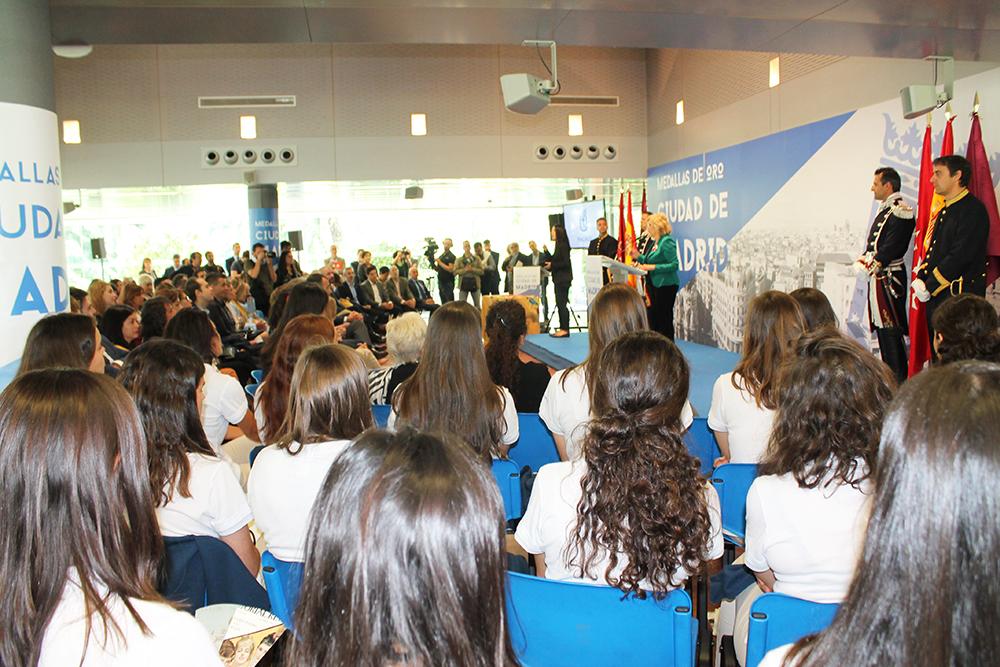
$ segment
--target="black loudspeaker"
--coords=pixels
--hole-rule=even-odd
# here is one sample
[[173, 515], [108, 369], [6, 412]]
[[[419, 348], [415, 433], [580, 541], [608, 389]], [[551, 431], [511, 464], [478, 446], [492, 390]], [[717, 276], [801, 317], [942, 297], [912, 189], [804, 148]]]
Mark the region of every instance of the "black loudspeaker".
[[557, 214], [551, 214], [548, 216], [549, 222], [549, 227], [558, 226], [565, 226], [565, 221], [564, 216], [561, 212]]
[[95, 259], [102, 260], [107, 258], [106, 252], [105, 243], [103, 238], [93, 238], [91, 241], [92, 258]]
[[293, 250], [297, 252], [303, 249], [302, 235], [302, 231], [290, 231], [288, 234], [288, 240], [291, 245]]

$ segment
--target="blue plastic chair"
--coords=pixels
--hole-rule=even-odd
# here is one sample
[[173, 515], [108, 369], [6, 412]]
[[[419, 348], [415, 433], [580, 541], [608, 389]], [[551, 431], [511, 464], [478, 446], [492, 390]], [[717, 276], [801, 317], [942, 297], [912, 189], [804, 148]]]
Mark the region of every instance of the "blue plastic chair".
[[696, 661], [697, 623], [691, 616], [692, 602], [685, 590], [675, 590], [658, 602], [649, 594], [643, 601], [631, 596], [624, 598], [620, 590], [607, 586], [555, 581], [509, 572], [507, 601], [508, 627], [513, 647], [523, 667], [628, 665], [634, 667], [646, 665], [692, 667]]
[[777, 593], [767, 593], [755, 600], [751, 608], [746, 659], [746, 667], [756, 667], [768, 651], [783, 645], [793, 643], [805, 636], [822, 631], [830, 625], [839, 608], [839, 604], [825, 604], [808, 601]]
[[254, 383], [246, 385], [245, 390], [246, 392], [251, 398], [255, 396], [255, 393], [259, 386], [259, 384]]
[[391, 411], [391, 406], [387, 405], [373, 405], [372, 410], [375, 423], [378, 428], [387, 428], [389, 418]]
[[258, 384], [262, 382], [264, 378], [264, 369], [256, 369], [255, 370], [251, 370], [250, 374], [253, 380]]
[[711, 475], [714, 465], [714, 461], [722, 455], [712, 432], [708, 426], [706, 417], [696, 417], [685, 435], [684, 440], [690, 454], [698, 458], [701, 463], [701, 473], [707, 477]]
[[259, 454], [264, 449], [266, 445], [257, 445], [250, 450], [248, 458], [250, 467], [252, 468], [254, 464], [256, 458]]
[[757, 464], [725, 464], [715, 469], [711, 481], [717, 492], [719, 497], [722, 516], [722, 525], [724, 537], [732, 543], [742, 547], [745, 538], [746, 526], [746, 497], [752, 483], [757, 476]]
[[303, 563], [281, 561], [274, 557], [268, 550], [262, 553], [261, 563], [264, 581], [270, 603], [272, 613], [279, 618], [288, 629], [293, 629], [293, 614], [298, 600], [302, 577]]
[[522, 502], [520, 478], [521, 466], [509, 459], [493, 459], [492, 464], [492, 472], [500, 490], [504, 505], [506, 520], [519, 519], [522, 515]]
[[535, 473], [546, 464], [560, 461], [553, 437], [537, 413], [518, 413], [519, 440], [512, 450], [520, 464], [529, 466]]

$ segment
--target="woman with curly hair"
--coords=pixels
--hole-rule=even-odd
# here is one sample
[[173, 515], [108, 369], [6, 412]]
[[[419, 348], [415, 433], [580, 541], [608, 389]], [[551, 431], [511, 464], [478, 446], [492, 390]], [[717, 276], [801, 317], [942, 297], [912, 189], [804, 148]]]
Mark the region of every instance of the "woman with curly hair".
[[715, 491], [699, 474], [699, 460], [688, 453], [682, 438], [681, 414], [688, 392], [689, 368], [679, 349], [661, 333], [637, 332], [623, 335], [610, 344], [598, 357], [591, 395], [593, 416], [584, 439], [582, 459], [543, 466], [537, 475], [527, 510], [518, 526], [514, 538], [529, 553], [534, 554], [538, 575], [553, 579], [605, 583], [642, 598], [648, 590], [659, 596], [679, 586], [706, 561], [721, 557], [723, 549], [719, 500]]
[[799, 305], [790, 295], [774, 290], [757, 295], [751, 302], [746, 313], [741, 358], [734, 370], [719, 377], [714, 384], [711, 405], [708, 417], [708, 426], [713, 430], [722, 454], [716, 465], [727, 462], [740, 463], [756, 463], [766, 448], [776, 407], [777, 385], [776, 380], [779, 366], [793, 343], [807, 328]]
[[738, 597], [734, 643], [741, 665], [745, 655], [750, 606], [760, 594], [773, 591], [820, 603], [839, 603], [847, 593], [866, 526], [873, 478], [877, 473], [877, 452], [884, 412], [892, 399], [896, 383], [890, 368], [861, 346], [832, 329], [823, 329], [802, 336], [781, 368], [777, 397], [778, 408], [767, 451], [759, 467], [760, 475], [748, 490], [745, 563], [758, 579]]
[[998, 317], [996, 309], [985, 298], [972, 294], [960, 294], [945, 301], [932, 315], [932, 325], [935, 331], [934, 348], [939, 363], [949, 363], [962, 360], [976, 360], [1000, 362], [1000, 332], [998, 332]]
[[548, 368], [543, 364], [534, 362], [526, 363], [521, 360], [518, 354], [527, 332], [526, 316], [523, 306], [515, 300], [501, 300], [492, 306], [486, 316], [486, 332], [488, 340], [485, 349], [486, 360], [491, 376], [496, 384], [508, 388], [513, 396], [518, 413], [537, 413], [550, 378]]

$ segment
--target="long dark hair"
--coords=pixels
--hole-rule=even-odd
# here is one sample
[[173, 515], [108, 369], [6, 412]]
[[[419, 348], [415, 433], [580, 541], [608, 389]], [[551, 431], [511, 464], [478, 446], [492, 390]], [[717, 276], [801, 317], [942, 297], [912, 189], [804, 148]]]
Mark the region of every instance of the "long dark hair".
[[126, 305], [119, 304], [108, 307], [101, 318], [99, 327], [102, 335], [116, 345], [130, 350], [138, 341], [129, 342], [124, 339], [123, 330], [123, 326], [126, 320], [136, 311], [133, 307]]
[[324, 313], [329, 304], [330, 298], [326, 291], [319, 285], [315, 283], [304, 281], [293, 286], [289, 291], [287, 300], [283, 308], [281, 317], [261, 351], [261, 357], [265, 368], [269, 369], [273, 359], [274, 354], [288, 323], [300, 315], [306, 314], [319, 315]]
[[860, 345], [828, 327], [800, 336], [784, 363], [778, 379], [777, 408], [768, 446], [759, 468], [760, 475], [792, 474], [801, 488], [815, 488], [828, 482], [856, 486], [876, 471], [878, 446], [884, 413], [893, 397], [896, 381], [888, 367]]
[[165, 338], [177, 341], [186, 345], [195, 351], [205, 363], [213, 363], [215, 356], [212, 347], [213, 341], [218, 335], [212, 323], [208, 313], [196, 308], [185, 308], [176, 314], [167, 325], [164, 334]]
[[736, 389], [747, 392], [753, 396], [758, 406], [773, 410], [777, 407], [776, 398], [777, 391], [776, 382], [778, 370], [784, 357], [797, 337], [807, 328], [798, 303], [786, 293], [772, 290], [758, 295], [751, 301], [747, 311], [744, 331], [742, 355], [733, 372], [731, 382]]
[[420, 361], [414, 374], [394, 391], [392, 401], [401, 423], [407, 423], [421, 430], [457, 434], [485, 458], [502, 455], [498, 445], [503, 434], [505, 398], [490, 376], [483, 349], [478, 311], [468, 303], [455, 301], [444, 305], [431, 316]]
[[149, 341], [163, 336], [167, 323], [167, 306], [168, 302], [166, 298], [162, 296], [155, 296], [146, 300], [143, 305], [140, 312], [140, 322], [141, 330], [140, 337], [143, 342]]
[[1000, 364], [970, 361], [929, 368], [905, 383], [887, 412], [882, 433], [874, 503], [860, 563], [846, 598], [829, 629], [799, 642], [792, 651], [798, 667], [837, 665], [872, 667], [891, 664], [925, 667], [990, 664], [1000, 652], [1000, 583], [996, 575], [996, 554], [1000, 552], [1000, 485], [1000, 448], [996, 447], [1000, 424]]
[[190, 469], [187, 452], [216, 457], [203, 430], [197, 405], [197, 390], [205, 372], [205, 367], [199, 356], [187, 346], [175, 341], [159, 339], [144, 343], [128, 354], [118, 379], [132, 396], [139, 411], [147, 441], [150, 485], [159, 505], [165, 505], [177, 492], [183, 497], [190, 497], [189, 483]]
[[[577, 366], [583, 366], [587, 387], [593, 386], [595, 361], [607, 345], [623, 334], [650, 329], [645, 304], [634, 288], [622, 283], [609, 283], [598, 292], [591, 304], [588, 317], [589, 339], [589, 349], [587, 358]], [[565, 372], [561, 381], [564, 387], [569, 372]]]
[[290, 385], [287, 412], [280, 429], [281, 434], [276, 445], [293, 455], [299, 452], [303, 444], [337, 440], [352, 439], [374, 425], [368, 390], [367, 370], [360, 356], [345, 346], [334, 344], [324, 344], [307, 348], [296, 362]]
[[5, 589], [0, 605], [4, 620], [0, 650], [0, 663], [8, 667], [26, 667], [38, 664], [45, 631], [58, 606], [71, 569], [78, 578], [86, 611], [86, 642], [94, 635], [115, 643], [126, 635], [111, 609], [120, 603], [145, 634], [149, 631], [132, 600], [162, 601], [154, 586], [162, 548], [146, 467], [146, 447], [137, 411], [125, 390], [106, 376], [75, 369], [45, 369], [19, 375], [0, 395], [0, 487], [9, 500], [0, 514], [0, 573]]
[[259, 400], [264, 416], [262, 435], [265, 443], [275, 443], [281, 435], [282, 424], [287, 413], [289, 392], [296, 363], [305, 348], [311, 345], [335, 342], [334, 325], [329, 319], [319, 315], [300, 315], [288, 323], [277, 347], [266, 380], [258, 390]]
[[804, 319], [806, 330], [811, 331], [826, 326], [837, 327], [837, 319], [829, 300], [823, 292], [815, 288], [809, 287], [804, 287], [792, 291], [788, 294], [798, 303]]
[[96, 339], [96, 324], [91, 316], [69, 313], [61, 313], [47, 316], [37, 321], [30, 331], [26, 340], [18, 372], [22, 374], [34, 370], [59, 367], [88, 369], [95, 353]]
[[1000, 332], [998, 332], [998, 314], [992, 304], [982, 297], [971, 294], [961, 294], [946, 300], [933, 312], [932, 325], [936, 333], [942, 335], [937, 350], [938, 362], [947, 363], [962, 360], [980, 360], [996, 362], [1000, 361]]
[[486, 314], [486, 331], [488, 339], [485, 349], [486, 362], [493, 381], [497, 384], [516, 392], [521, 365], [518, 355], [520, 339], [527, 331], [526, 318], [523, 306], [515, 300], [505, 299], [494, 304]]
[[[574, 538], [567, 548], [567, 561], [577, 566], [580, 578], [603, 577], [609, 585], [644, 598], [641, 588], [645, 581], [658, 596], [684, 583], [672, 579], [681, 566], [693, 572], [704, 560], [711, 537], [711, 522], [698, 460], [689, 453], [683, 441], [680, 415], [687, 397], [689, 382], [689, 366], [675, 344], [655, 331], [625, 334], [607, 346], [597, 359], [591, 396], [592, 417], [582, 446], [587, 468], [581, 483], [583, 493], [577, 508], [578, 521]], [[593, 566], [606, 555], [609, 563], [605, 573], [593, 573]], [[618, 576], [612, 573], [623, 560], [624, 568]]]
[[508, 639], [505, 606], [505, 524], [500, 497], [489, 471], [460, 441], [404, 429], [398, 433], [369, 430], [334, 460], [314, 505], [307, 538], [302, 591], [296, 615], [297, 640], [285, 661], [289, 667], [377, 666], [395, 664], [465, 667], [504, 667], [518, 664]]

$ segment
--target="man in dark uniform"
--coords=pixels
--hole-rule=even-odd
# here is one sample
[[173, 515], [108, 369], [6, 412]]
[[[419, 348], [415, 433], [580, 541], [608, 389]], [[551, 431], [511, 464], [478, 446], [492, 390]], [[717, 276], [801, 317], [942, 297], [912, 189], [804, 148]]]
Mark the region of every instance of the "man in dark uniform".
[[900, 383], [907, 378], [908, 358], [903, 338], [907, 330], [907, 292], [908, 270], [904, 263], [904, 256], [909, 248], [915, 225], [914, 210], [906, 204], [899, 192], [901, 180], [896, 169], [884, 167], [875, 170], [871, 191], [881, 203], [870, 228], [864, 253], [857, 261], [869, 276], [869, 319], [871, 330], [876, 333], [882, 359], [893, 371]]
[[936, 193], [944, 197], [945, 202], [925, 240], [926, 254], [923, 262], [918, 268], [912, 285], [914, 298], [925, 303], [929, 336], [933, 340], [931, 325], [933, 313], [948, 297], [963, 293], [970, 293], [985, 297], [986, 283], [986, 253], [989, 230], [989, 218], [985, 206], [966, 189], [971, 175], [970, 163], [958, 154], [935, 158], [932, 181]]
[[[606, 219], [602, 217], [597, 220], [596, 225], [599, 233], [598, 237], [590, 241], [588, 251], [588, 255], [600, 255], [614, 259], [616, 259], [618, 243], [616, 239], [608, 234], [608, 224]], [[610, 273], [606, 268], [603, 272], [603, 281], [606, 286], [610, 281]]]
[[455, 278], [454, 273], [456, 258], [454, 254], [451, 250], [452, 246], [452, 239], [446, 238], [442, 240], [443, 251], [435, 260], [435, 269], [438, 275], [438, 283], [439, 293], [442, 305], [454, 300], [454, 292]]

